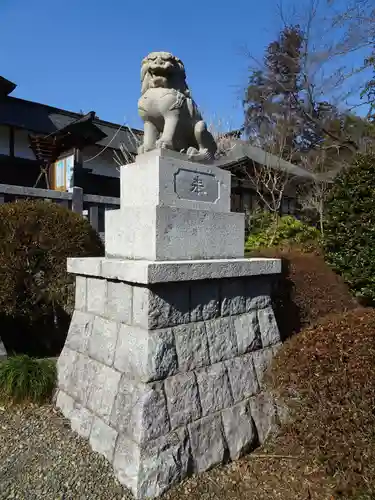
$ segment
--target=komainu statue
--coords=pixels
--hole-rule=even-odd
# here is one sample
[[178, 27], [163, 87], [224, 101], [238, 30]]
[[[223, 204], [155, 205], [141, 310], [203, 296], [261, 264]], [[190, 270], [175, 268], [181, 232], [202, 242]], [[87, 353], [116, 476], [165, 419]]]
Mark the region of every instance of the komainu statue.
[[213, 162], [217, 148], [214, 138], [208, 130], [196, 105], [192, 98], [186, 82], [186, 75], [184, 66], [181, 60], [168, 52], [152, 52], [142, 61], [141, 74], [141, 96], [138, 102], [138, 111], [144, 123], [144, 141], [137, 152], [142, 153], [158, 148], [166, 148], [185, 153], [191, 161], [206, 163]]

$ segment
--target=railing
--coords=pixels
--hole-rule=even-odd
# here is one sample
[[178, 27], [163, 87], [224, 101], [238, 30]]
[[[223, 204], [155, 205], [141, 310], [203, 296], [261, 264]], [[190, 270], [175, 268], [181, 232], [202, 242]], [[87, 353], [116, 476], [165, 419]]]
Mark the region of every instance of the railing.
[[118, 209], [120, 206], [120, 198], [108, 197], [97, 195], [84, 194], [82, 188], [74, 187], [71, 192], [65, 192], [43, 189], [4, 184], [0, 184], [0, 204], [14, 201], [22, 199], [42, 199], [60, 204], [88, 218], [93, 228], [97, 231], [104, 237], [105, 228], [104, 225], [104, 214], [106, 210]]

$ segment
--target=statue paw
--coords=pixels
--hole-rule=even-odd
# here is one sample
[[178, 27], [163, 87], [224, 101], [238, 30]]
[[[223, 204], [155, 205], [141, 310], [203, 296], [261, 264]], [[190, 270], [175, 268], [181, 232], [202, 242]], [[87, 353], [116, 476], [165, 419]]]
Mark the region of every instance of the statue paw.
[[186, 152], [187, 156], [190, 157], [191, 157], [197, 154], [198, 152], [198, 150], [194, 147], [189, 147]]
[[173, 149], [173, 145], [171, 141], [166, 141], [162, 139], [160, 139], [156, 141], [156, 148], [165, 149]]

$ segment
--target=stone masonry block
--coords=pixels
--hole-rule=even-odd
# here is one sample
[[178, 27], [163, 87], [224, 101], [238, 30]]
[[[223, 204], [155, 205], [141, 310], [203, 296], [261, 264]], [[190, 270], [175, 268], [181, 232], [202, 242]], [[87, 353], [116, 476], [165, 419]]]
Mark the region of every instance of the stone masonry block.
[[272, 307], [268, 305], [268, 307], [264, 309], [258, 310], [258, 318], [262, 340], [263, 347], [267, 347], [279, 343], [281, 340], [280, 334], [276, 320]]
[[266, 393], [261, 393], [250, 399], [250, 406], [251, 412], [257, 431], [259, 444], [263, 444], [269, 436], [277, 432], [280, 428], [280, 423], [276, 409], [276, 405], [272, 397]]
[[138, 443], [140, 443], [157, 438], [168, 433], [170, 429], [169, 419], [164, 391], [161, 383], [143, 384], [128, 380], [122, 376], [118, 392], [112, 412], [111, 423], [121, 434], [125, 433], [129, 438]]
[[96, 316], [93, 323], [92, 332], [88, 344], [88, 353], [90, 357], [108, 366], [112, 366], [114, 359], [117, 341], [119, 326], [116, 322], [108, 320], [98, 316]]
[[201, 410], [199, 398], [197, 382], [194, 373], [191, 372], [180, 374], [165, 379], [165, 391], [167, 399], [167, 404], [169, 412], [171, 427], [173, 429], [177, 428], [197, 419], [201, 417]]
[[82, 276], [76, 276], [75, 283], [75, 309], [81, 311], [85, 312], [87, 309], [87, 281], [86, 277]]
[[239, 354], [244, 354], [261, 348], [262, 344], [259, 324], [258, 319], [257, 311], [251, 311], [251, 312], [237, 316], [233, 318], [234, 327], [238, 348]]
[[191, 288], [190, 293], [191, 297], [190, 312], [190, 321], [194, 322], [201, 321], [205, 321], [216, 318], [220, 315], [220, 297], [219, 280], [206, 280], [204, 281], [199, 281], [191, 284]]
[[129, 284], [118, 281], [108, 281], [107, 295], [106, 316], [111, 319], [120, 323], [131, 324], [132, 316], [132, 293], [133, 287]]
[[120, 258], [134, 260], [163, 261], [174, 261], [207, 259], [244, 258], [244, 214], [231, 212], [223, 213], [206, 210], [185, 209], [167, 206], [161, 206], [149, 207], [142, 204], [134, 207], [125, 206], [119, 210], [107, 212], [105, 219], [105, 239], [106, 255], [111, 258]]
[[205, 325], [202, 321], [199, 323], [192, 323], [175, 327], [172, 330], [174, 334], [177, 354], [178, 358], [178, 367], [180, 372], [187, 372], [210, 364], [209, 351]]
[[291, 423], [292, 415], [291, 411], [282, 399], [278, 396], [273, 395], [276, 409], [277, 415], [281, 425], [286, 425], [290, 423]]
[[[209, 210], [221, 212], [230, 212], [230, 172], [211, 165], [205, 165], [197, 163], [192, 164], [183, 154], [170, 150], [154, 150], [137, 156], [136, 167], [132, 164], [121, 166], [120, 174], [121, 197], [125, 205], [137, 206], [142, 199], [142, 204], [152, 206], [162, 205], [183, 208], [194, 208], [198, 210]], [[188, 197], [181, 195], [180, 191], [181, 187], [180, 182], [185, 183], [185, 188], [189, 188], [197, 175], [201, 176], [202, 183], [210, 185], [215, 182], [216, 194], [213, 198], [205, 193], [198, 194], [190, 192]], [[137, 168], [137, 175], [134, 175], [134, 168]]]
[[86, 439], [88, 439], [90, 435], [93, 422], [94, 416], [89, 410], [81, 405], [76, 404], [72, 412], [70, 417], [71, 423], [71, 427], [73, 431], [77, 432], [77, 434]]
[[7, 352], [5, 348], [4, 344], [1, 339], [1, 335], [0, 338], [0, 362], [6, 360], [7, 358]]
[[253, 353], [253, 359], [258, 381], [261, 388], [263, 388], [263, 383], [265, 374], [268, 368], [271, 366], [272, 360], [276, 354], [277, 350], [277, 346], [273, 346], [266, 348], [262, 349]]
[[77, 351], [83, 354], [87, 354], [88, 344], [92, 330], [94, 320], [94, 316], [91, 314], [77, 310], [74, 310], [73, 314], [69, 328], [65, 346], [75, 351]]
[[138, 327], [123, 325], [120, 326], [114, 364], [115, 368], [125, 374], [132, 379], [136, 378], [143, 382], [162, 379], [174, 374], [177, 370], [177, 357], [173, 334], [171, 329], [148, 331]]
[[142, 463], [140, 476], [142, 479], [139, 485], [139, 498], [147, 498], [160, 495], [168, 489], [173, 484], [180, 481], [186, 477], [188, 473], [191, 460], [189, 438], [185, 429], [178, 429], [177, 430], [152, 442], [147, 443], [142, 450], [141, 457]]
[[233, 402], [228, 376], [224, 363], [218, 363], [216, 364], [202, 369], [196, 372], [197, 379], [202, 410], [202, 415], [206, 416], [211, 413], [221, 410], [230, 406]]
[[246, 312], [262, 309], [268, 307], [271, 303], [271, 292], [272, 286], [270, 277], [255, 276], [245, 280], [245, 306]]
[[253, 449], [256, 444], [257, 435], [254, 424], [252, 419], [249, 401], [248, 400], [240, 403], [230, 408], [225, 409], [222, 413], [223, 428], [231, 459], [236, 460]]
[[75, 406], [75, 402], [73, 398], [60, 389], [57, 393], [56, 402], [55, 402], [57, 409], [58, 407], [65, 418], [70, 419], [70, 417], [73, 411]]
[[188, 426], [195, 472], [202, 472], [211, 468], [223, 462], [225, 457], [225, 445], [223, 437], [222, 424], [220, 415], [210, 415], [194, 422]]
[[154, 285], [150, 288], [138, 286], [133, 287], [133, 324], [146, 329], [160, 329], [188, 323], [190, 319], [189, 304], [189, 286], [185, 283], [169, 283]]
[[190, 452], [189, 439], [186, 430], [182, 428], [142, 445], [137, 444], [130, 440], [124, 435], [120, 435], [117, 441], [113, 463], [116, 475], [120, 483], [129, 488], [137, 499], [154, 498], [161, 495], [174, 484], [183, 480], [188, 474], [190, 462]]
[[57, 364], [57, 387], [63, 391], [70, 396], [71, 384], [74, 372], [79, 355], [77, 352], [72, 350], [65, 346], [62, 351], [58, 359]]
[[110, 462], [113, 460], [114, 452], [117, 436], [117, 431], [109, 426], [105, 423], [99, 418], [95, 417], [93, 421], [89, 441], [91, 446], [94, 451], [101, 454]]
[[77, 354], [77, 359], [71, 371], [71, 377], [69, 387], [67, 392], [79, 403], [86, 406], [89, 395], [98, 372], [103, 365], [95, 360], [91, 359], [87, 355]]
[[234, 331], [233, 318], [229, 317], [225, 318], [220, 318], [206, 322], [206, 330], [208, 341], [210, 359], [211, 363], [216, 363], [226, 359], [229, 359], [237, 355], [237, 344]]
[[[238, 259], [224, 258], [195, 261], [191, 260], [181, 262], [169, 261], [126, 260], [117, 258], [99, 257], [81, 258], [68, 258], [68, 272], [81, 275], [96, 276], [107, 279], [124, 281], [130, 283], [136, 283], [140, 286], [148, 286], [160, 283], [180, 283], [184, 282], [188, 284], [193, 281], [199, 281], [229, 278], [238, 278], [249, 279], [249, 277], [262, 277], [266, 279], [272, 279], [281, 272], [281, 260], [268, 258], [242, 258]], [[110, 213], [114, 211], [106, 211]]]
[[254, 395], [259, 391], [259, 387], [254, 366], [252, 354], [247, 354], [232, 359], [225, 362], [227, 368], [233, 397], [235, 403], [239, 402], [246, 398]]
[[87, 407], [107, 424], [110, 420], [112, 410], [118, 390], [121, 374], [112, 368], [99, 364], [99, 366], [95, 373], [94, 378], [88, 387], [87, 402]]
[[88, 312], [98, 315], [105, 315], [106, 309], [107, 287], [107, 282], [105, 279], [91, 278], [87, 278], [87, 308]]
[[244, 279], [232, 278], [234, 279], [224, 279], [220, 281], [221, 293], [221, 316], [228, 316], [242, 314], [245, 312]]
[[127, 435], [119, 433], [114, 454], [113, 465], [116, 476], [121, 484], [131, 490], [135, 498], [138, 498], [140, 487], [140, 483], [141, 453], [143, 447], [149, 445], [140, 445], [131, 440]]
[[272, 346], [273, 355], [276, 356], [280, 349], [282, 348], [283, 344], [284, 343], [280, 342]]

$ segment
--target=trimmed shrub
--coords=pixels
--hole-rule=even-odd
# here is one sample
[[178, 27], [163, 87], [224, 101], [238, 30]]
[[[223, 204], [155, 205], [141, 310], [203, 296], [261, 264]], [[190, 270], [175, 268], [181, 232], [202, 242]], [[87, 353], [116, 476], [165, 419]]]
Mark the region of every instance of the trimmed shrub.
[[282, 259], [282, 274], [274, 291], [275, 313], [282, 336], [285, 338], [318, 321], [328, 314], [344, 312], [358, 307], [358, 303], [353, 296], [342, 278], [333, 272], [331, 268], [325, 262], [323, 257], [317, 253], [307, 253], [296, 248], [283, 249], [269, 248], [247, 254], [248, 256], [259, 257], [278, 258]]
[[355, 294], [364, 305], [373, 305], [375, 301], [375, 154], [357, 155], [354, 165], [350, 168], [343, 171], [338, 175], [326, 203], [325, 238], [326, 261], [343, 277]]
[[100, 256], [104, 254], [103, 244], [99, 236], [86, 219], [57, 204], [40, 201], [21, 201], [0, 205], [0, 314], [1, 336], [8, 353], [26, 353], [37, 356], [52, 356], [59, 353], [64, 343], [74, 302], [74, 278], [66, 272], [66, 258], [74, 257]]
[[290, 215], [274, 218], [271, 214], [267, 213], [253, 219], [255, 223], [252, 227], [252, 220], [250, 217], [250, 234], [247, 239], [245, 245], [245, 251], [250, 251], [261, 248], [276, 246], [281, 247], [281, 246], [298, 245], [302, 248], [303, 246], [306, 250], [318, 246], [320, 239], [320, 233], [318, 229], [308, 225]]
[[306, 461], [310, 469], [320, 464], [336, 483], [335, 497], [341, 494], [344, 498], [361, 493], [366, 498], [365, 494], [375, 494], [375, 413], [374, 409], [375, 393], [375, 310], [360, 308], [343, 314], [331, 315], [287, 341], [280, 350], [274, 361], [267, 380], [268, 387], [288, 406], [290, 419], [277, 441], [275, 453], [299, 455], [301, 463]]
[[27, 402], [42, 403], [51, 400], [56, 383], [56, 365], [55, 361], [46, 359], [42, 360], [33, 359], [26, 355], [11, 357], [0, 363], [0, 398], [5, 401], [11, 401], [15, 403]]

